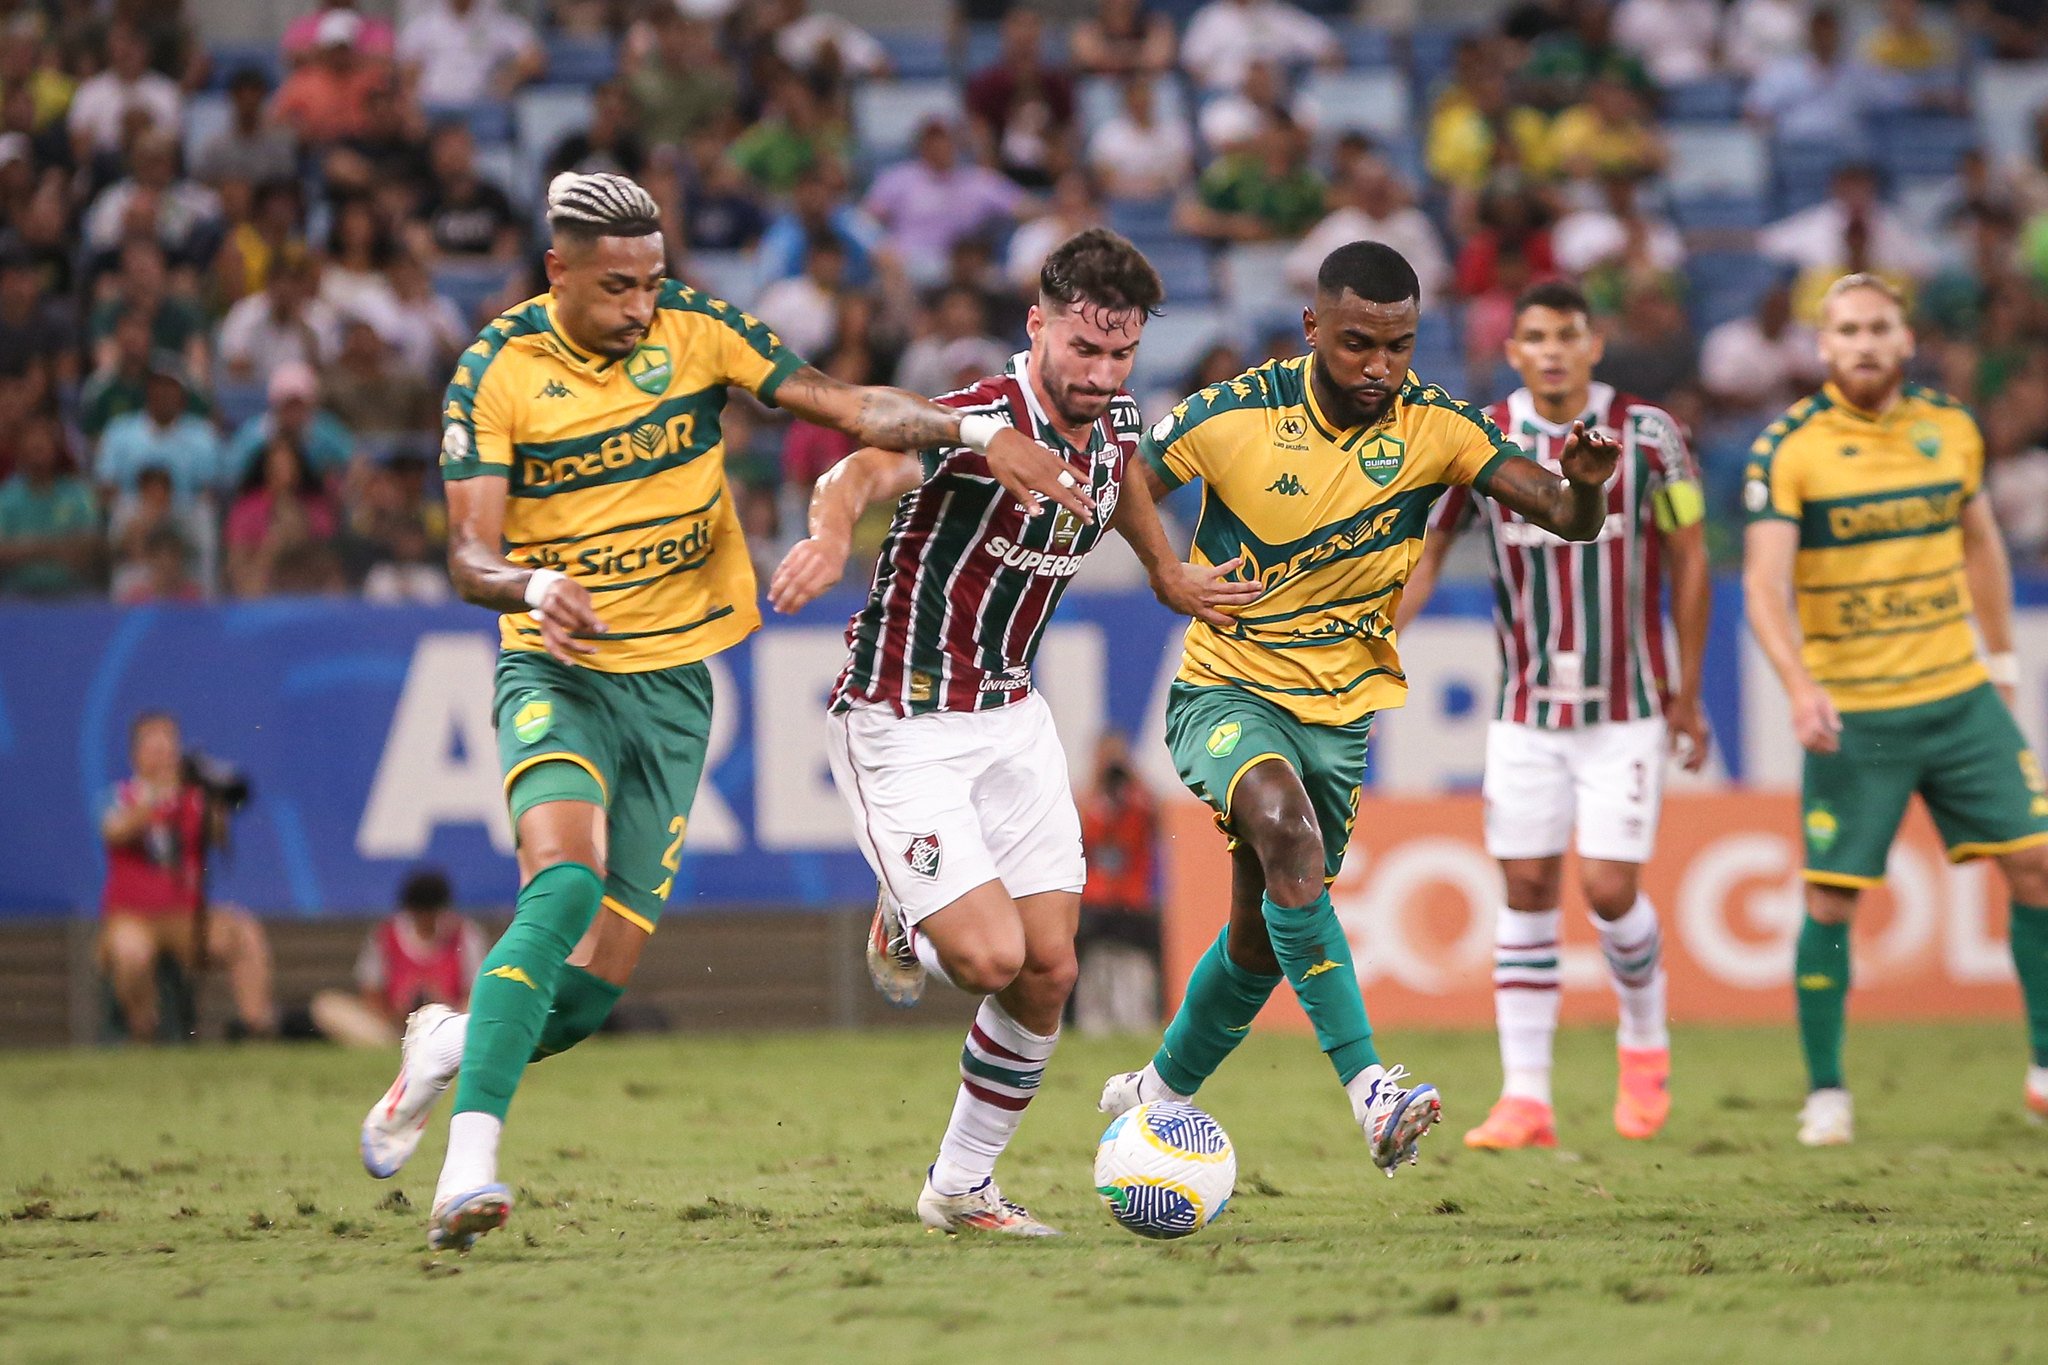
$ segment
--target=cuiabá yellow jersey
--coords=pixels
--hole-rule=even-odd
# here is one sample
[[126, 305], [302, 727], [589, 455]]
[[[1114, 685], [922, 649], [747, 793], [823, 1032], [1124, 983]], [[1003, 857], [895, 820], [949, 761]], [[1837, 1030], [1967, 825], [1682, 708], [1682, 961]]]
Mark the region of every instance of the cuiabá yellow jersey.
[[[503, 477], [509, 484], [504, 551], [515, 563], [564, 571], [587, 589], [606, 628], [584, 665], [606, 672], [645, 672], [698, 661], [735, 643], [760, 626], [755, 577], [727, 485], [721, 419], [730, 386], [744, 387], [769, 403], [781, 383], [805, 363], [759, 321], [731, 305], [673, 280], [665, 285], [644, 342], [623, 361], [585, 354], [557, 327], [549, 295], [529, 300], [489, 323], [462, 357], [446, 393], [440, 465], [444, 479]], [[501, 645], [512, 652], [542, 650], [539, 627], [524, 613], [501, 616]]]
[[1945, 698], [1985, 682], [1987, 674], [1979, 660], [1964, 565], [1961, 509], [1981, 488], [1984, 459], [1981, 434], [1968, 412], [1951, 398], [1912, 383], [1882, 415], [1860, 411], [1831, 383], [1772, 423], [1752, 446], [1743, 495], [1751, 518], [1794, 522], [1799, 536], [1794, 575], [1804, 664], [1840, 710], [1851, 711], [1903, 707]]
[[1323, 414], [1310, 385], [1311, 357], [1272, 361], [1188, 397], [1145, 435], [1140, 454], [1170, 488], [1199, 479], [1204, 483], [1192, 562], [1214, 565], [1242, 557], [1239, 575], [1263, 582], [1266, 592], [1225, 630], [1191, 621], [1178, 679], [1194, 685], [1231, 685], [1255, 691], [1309, 724], [1342, 724], [1403, 703], [1407, 690], [1392, 625], [1403, 587], [1421, 550], [1431, 506], [1451, 485], [1485, 486], [1500, 463], [1520, 452], [1480, 410], [1409, 374], [1385, 416], [1370, 426], [1342, 430]]

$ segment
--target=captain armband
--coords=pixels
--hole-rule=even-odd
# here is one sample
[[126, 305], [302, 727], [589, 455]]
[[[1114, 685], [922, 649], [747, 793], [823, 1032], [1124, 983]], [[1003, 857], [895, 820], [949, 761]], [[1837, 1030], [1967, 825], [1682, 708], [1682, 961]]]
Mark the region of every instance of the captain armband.
[[1655, 521], [1659, 531], [1668, 534], [1699, 523], [1704, 519], [1706, 510], [1702, 490], [1697, 483], [1687, 480], [1664, 485], [1652, 495], [1652, 505]]

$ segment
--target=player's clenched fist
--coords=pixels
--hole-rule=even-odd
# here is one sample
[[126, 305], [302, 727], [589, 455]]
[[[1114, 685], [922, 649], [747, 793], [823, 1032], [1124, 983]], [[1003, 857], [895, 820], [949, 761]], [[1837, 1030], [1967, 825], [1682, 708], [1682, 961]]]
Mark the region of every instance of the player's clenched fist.
[[559, 571], [539, 570], [530, 581], [527, 592], [531, 617], [540, 625], [542, 641], [548, 653], [563, 664], [579, 664], [578, 657], [597, 653], [597, 646], [580, 637], [602, 634], [605, 628], [602, 619], [596, 614], [590, 594], [583, 586]]
[[1570, 434], [1560, 454], [1560, 467], [1565, 478], [1573, 484], [1596, 487], [1604, 486], [1614, 473], [1621, 448], [1619, 442], [1612, 436], [1586, 426], [1582, 420], [1574, 423]]

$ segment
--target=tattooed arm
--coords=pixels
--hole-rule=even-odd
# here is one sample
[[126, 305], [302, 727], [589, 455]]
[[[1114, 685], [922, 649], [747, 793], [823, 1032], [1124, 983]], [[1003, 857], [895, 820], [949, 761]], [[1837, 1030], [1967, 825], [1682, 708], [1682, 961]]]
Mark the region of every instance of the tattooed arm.
[[[847, 433], [868, 447], [903, 452], [963, 444], [961, 414], [903, 390], [879, 386], [853, 386], [806, 366], [790, 376], [775, 390], [774, 402], [802, 418]], [[1036, 509], [1043, 494], [1089, 522], [1095, 518], [1091, 500], [1074, 485], [1063, 461], [1021, 433], [1004, 425], [987, 439], [985, 454], [992, 476], [1025, 506]]]
[[1605, 483], [1613, 475], [1620, 448], [1616, 441], [1576, 422], [1560, 456], [1564, 477], [1560, 479], [1535, 461], [1517, 455], [1500, 466], [1482, 491], [1540, 527], [1569, 541], [1586, 542], [1596, 538], [1605, 520], [1607, 501]]

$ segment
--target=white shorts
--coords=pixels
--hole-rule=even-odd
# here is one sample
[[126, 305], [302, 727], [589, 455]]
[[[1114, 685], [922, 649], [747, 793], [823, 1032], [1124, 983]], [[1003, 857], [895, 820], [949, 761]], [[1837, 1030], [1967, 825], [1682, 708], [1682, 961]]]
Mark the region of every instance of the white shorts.
[[1660, 717], [1559, 729], [1495, 720], [1489, 727], [1483, 783], [1486, 849], [1496, 859], [1542, 858], [1564, 854], [1576, 823], [1578, 853], [1585, 858], [1640, 864], [1647, 862], [1654, 847], [1666, 756], [1666, 724]]
[[981, 712], [938, 712], [903, 718], [884, 707], [860, 707], [828, 717], [830, 762], [838, 790], [850, 806], [860, 847], [886, 892], [913, 924], [988, 881], [999, 879], [1012, 899], [1052, 891], [1080, 892], [1087, 877], [1081, 831], [1063, 751], [1047, 704], [1035, 692], [1020, 703]]

